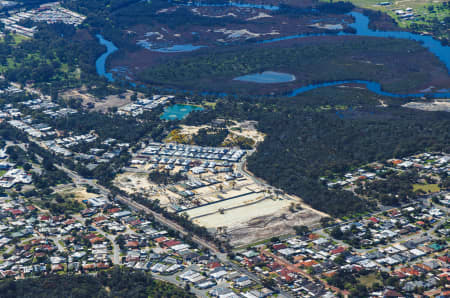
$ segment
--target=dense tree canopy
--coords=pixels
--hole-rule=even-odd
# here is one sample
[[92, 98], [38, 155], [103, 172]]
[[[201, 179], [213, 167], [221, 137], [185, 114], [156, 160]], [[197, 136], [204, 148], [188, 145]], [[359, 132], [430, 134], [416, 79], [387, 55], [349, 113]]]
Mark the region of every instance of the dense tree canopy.
[[[185, 120], [186, 123], [201, 123], [201, 119], [209, 120], [213, 116], [258, 120], [258, 129], [267, 135], [264, 141], [257, 147], [257, 152], [248, 158], [248, 168], [256, 175], [264, 179], [270, 184], [281, 188], [290, 193], [298, 195], [313, 207], [336, 216], [367, 210], [373, 203], [361, 200], [348, 191], [330, 190], [320, 182], [320, 177], [332, 173], [344, 173], [357, 166], [373, 161], [405, 156], [425, 151], [450, 151], [450, 133], [447, 128], [450, 124], [450, 120], [447, 114], [442, 112], [426, 112], [397, 107], [401, 102], [361, 90], [336, 88], [322, 88], [322, 89], [306, 93], [295, 98], [282, 98], [248, 99], [244, 101], [233, 99], [219, 101], [214, 109], [194, 113]], [[387, 108], [376, 107], [381, 98], [392, 106]]]
[[94, 297], [196, 297], [186, 292], [182, 289], [176, 287], [168, 283], [155, 280], [150, 275], [140, 271], [133, 271], [125, 269], [121, 269], [117, 267], [107, 272], [100, 272], [98, 276], [88, 275], [53, 275], [32, 279], [27, 279], [15, 281], [8, 279], [0, 282], [0, 296], [5, 298], [14, 297], [75, 297], [83, 298]]

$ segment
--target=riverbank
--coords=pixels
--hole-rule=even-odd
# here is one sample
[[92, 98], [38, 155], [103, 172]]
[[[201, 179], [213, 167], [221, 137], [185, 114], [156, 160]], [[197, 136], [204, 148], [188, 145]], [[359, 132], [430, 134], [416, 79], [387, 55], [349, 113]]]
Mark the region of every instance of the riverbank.
[[[151, 81], [153, 86], [178, 90], [188, 90], [218, 94], [238, 94], [243, 93], [261, 95], [287, 95], [292, 96], [320, 87], [345, 84], [361, 84], [376, 94], [401, 98], [420, 97], [444, 98], [449, 97], [449, 92], [420, 92], [434, 85], [437, 90], [444, 90], [450, 83], [449, 71], [450, 67], [450, 48], [442, 45], [431, 37], [418, 35], [409, 32], [381, 31], [374, 31], [368, 28], [369, 19], [360, 13], [352, 11], [351, 15], [356, 21], [349, 25], [356, 30], [356, 35], [345, 33], [321, 35], [298, 35], [266, 40], [261, 43], [268, 47], [255, 48], [251, 45], [228, 47], [221, 51], [192, 56], [187, 55], [180, 59], [175, 58], [162, 65], [156, 65], [137, 76], [143, 82]], [[256, 65], [261, 69], [261, 61], [269, 70], [271, 65], [284, 65], [281, 70], [295, 76], [295, 81], [277, 84], [255, 84], [251, 82], [237, 82], [233, 79], [240, 75], [245, 76], [244, 70], [239, 71], [240, 65], [250, 66], [254, 57], [258, 57]], [[112, 82], [113, 76], [105, 70], [106, 59], [117, 49], [112, 43], [108, 44], [103, 38], [99, 41], [107, 46], [107, 51], [96, 61], [97, 72]], [[290, 53], [285, 53], [286, 49], [270, 45], [286, 42], [303, 41], [315, 37], [314, 45], [291, 44], [288, 49], [303, 50], [302, 55], [294, 56]], [[341, 49], [356, 39], [358, 41], [345, 51]], [[277, 59], [269, 61], [260, 52], [266, 53]], [[231, 54], [235, 62], [229, 63], [226, 56]], [[232, 67], [232, 72], [222, 67], [219, 63]], [[384, 39], [365, 39], [366, 36]], [[311, 63], [304, 63], [305, 55]], [[315, 60], [315, 50], [320, 58]], [[335, 47], [338, 41], [345, 42]], [[335, 54], [326, 58], [327, 53]], [[339, 80], [350, 77], [357, 77], [351, 79]], [[392, 40], [408, 40], [402, 42]], [[360, 51], [354, 51], [359, 46]], [[215, 56], [212, 61], [210, 55]], [[298, 60], [301, 64], [294, 64]], [[187, 72], [186, 67], [192, 70]], [[419, 43], [413, 43], [411, 39]]]

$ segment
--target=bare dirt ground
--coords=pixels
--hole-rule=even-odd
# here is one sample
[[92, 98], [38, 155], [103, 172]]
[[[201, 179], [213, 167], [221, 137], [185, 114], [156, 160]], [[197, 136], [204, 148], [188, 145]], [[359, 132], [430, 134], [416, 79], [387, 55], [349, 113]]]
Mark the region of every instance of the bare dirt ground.
[[162, 189], [157, 185], [150, 182], [148, 178], [148, 174], [144, 173], [136, 173], [126, 172], [119, 175], [115, 178], [114, 182], [116, 186], [130, 194], [135, 193], [140, 193], [146, 195], [153, 200], [159, 200], [162, 207], [167, 207], [170, 203], [170, 197], [180, 197], [176, 194]]
[[406, 104], [403, 105], [403, 107], [427, 111], [439, 111], [450, 112], [450, 99], [438, 99], [440, 100], [436, 100], [433, 102], [410, 102]]
[[156, 190], [157, 185], [152, 183], [148, 180], [148, 175], [144, 173], [135, 173], [125, 172], [125, 173], [118, 175], [114, 181], [118, 187], [125, 191], [129, 193], [133, 193], [139, 191], [146, 192], [150, 192]]
[[[247, 121], [241, 122], [233, 121], [233, 124], [228, 126], [229, 134], [223, 143], [230, 141], [237, 136], [242, 137], [248, 138], [254, 141], [255, 145], [263, 141], [266, 135], [260, 132], [256, 129], [257, 121]], [[181, 125], [179, 130], [172, 136], [170, 135], [166, 138], [165, 142], [175, 142], [190, 143], [192, 139], [192, 135], [197, 134], [200, 129], [208, 128], [211, 126], [207, 125], [195, 126]]]
[[[293, 226], [304, 225], [309, 227], [318, 226], [322, 215], [311, 209], [305, 209], [298, 211], [292, 212], [289, 210], [289, 206], [284, 206], [277, 210], [273, 208], [271, 214], [256, 216], [245, 222], [238, 225], [227, 228], [227, 233], [230, 238], [230, 245], [235, 246], [245, 245], [275, 236], [279, 236], [294, 233]], [[249, 207], [258, 208], [264, 210], [266, 206], [260, 205], [262, 206], [251, 206]]]
[[[293, 226], [302, 225], [306, 225], [310, 227], [318, 226], [321, 218], [328, 215], [317, 211], [306, 205], [297, 197], [286, 196], [282, 199], [278, 199], [268, 196], [264, 193], [251, 193], [242, 197], [220, 202], [210, 205], [204, 206], [190, 210], [186, 213], [192, 218], [193, 222], [212, 230], [224, 232], [230, 241], [231, 245], [236, 246], [245, 245], [275, 236], [284, 235], [294, 233]], [[292, 205], [297, 206], [301, 208], [292, 208]]]
[[[262, 142], [266, 135], [260, 132], [256, 129], [257, 122], [255, 121], [245, 121], [243, 122], [235, 122], [235, 125], [229, 127], [231, 133], [235, 135], [244, 137], [252, 139], [256, 144]], [[236, 130], [232, 128], [237, 128], [240, 130]]]
[[[94, 104], [93, 111], [107, 112], [109, 108], [117, 107], [118, 108], [125, 105], [132, 103], [130, 99], [133, 94], [133, 92], [129, 90], [123, 94], [117, 95], [112, 95], [108, 96], [104, 99], [100, 99], [87, 92], [87, 88], [78, 88], [69, 90], [63, 93], [62, 96], [66, 100], [74, 98], [78, 98], [82, 100], [82, 105], [86, 107], [90, 104]], [[143, 94], [138, 93], [138, 98], [142, 98]]]
[[97, 194], [88, 192], [85, 187], [81, 187], [65, 186], [65, 187], [57, 189], [56, 192], [63, 196], [68, 196], [79, 202], [81, 202], [90, 198], [100, 196]]

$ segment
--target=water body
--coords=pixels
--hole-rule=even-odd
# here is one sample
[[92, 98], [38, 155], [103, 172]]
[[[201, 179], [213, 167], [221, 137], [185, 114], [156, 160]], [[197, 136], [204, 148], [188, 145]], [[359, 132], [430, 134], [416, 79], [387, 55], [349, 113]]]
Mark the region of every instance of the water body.
[[107, 50], [107, 51], [100, 56], [96, 61], [96, 68], [98, 75], [105, 77], [108, 81], [113, 82], [114, 82], [114, 79], [112, 73], [110, 73], [106, 72], [106, 61], [109, 56], [113, 53], [119, 49], [110, 41], [104, 39], [102, 35], [98, 34], [96, 36], [99, 40], [100, 44], [106, 46]]
[[[340, 32], [337, 35], [341, 36], [350, 35], [390, 38], [409, 39], [419, 42], [426, 48], [440, 59], [446, 66], [449, 73], [450, 73], [450, 46], [444, 46], [438, 41], [429, 36], [421, 35], [408, 32], [394, 31], [375, 31], [369, 28], [369, 18], [366, 16], [358, 12], [352, 12], [349, 14], [355, 18], [355, 22], [348, 25], [356, 30], [355, 34]], [[306, 34], [294, 35], [271, 39], [260, 42], [262, 43], [271, 43], [286, 40], [302, 38], [314, 36], [332, 36], [333, 34], [324, 33], [322, 34]]]
[[231, 2], [224, 4], [213, 4], [197, 2], [192, 3], [186, 6], [205, 7], [225, 7], [229, 6], [243, 8], [252, 8], [263, 9], [273, 11], [279, 10], [279, 7], [270, 5], [257, 4], [241, 3]]
[[191, 44], [177, 45], [175, 45], [167, 47], [157, 47], [150, 42], [143, 40], [141, 40], [137, 42], [137, 46], [138, 45], [142, 47], [153, 52], [168, 53], [169, 53], [189, 52], [205, 47], [200, 45], [196, 46]]
[[248, 82], [267, 84], [280, 83], [290, 82], [295, 81], [296, 78], [295, 75], [284, 73], [269, 71], [265, 71], [261, 73], [250, 74], [238, 77], [233, 80]]
[[205, 110], [201, 107], [190, 105], [185, 105], [177, 104], [168, 107], [164, 109], [164, 112], [160, 119], [167, 120], [181, 120], [185, 118], [190, 112], [194, 111], [198, 111]]
[[450, 97], [450, 92], [442, 93], [421, 93], [403, 94], [399, 94], [387, 92], [382, 90], [379, 83], [362, 80], [345, 80], [343, 81], [328, 82], [320, 84], [314, 84], [302, 87], [295, 89], [287, 94], [288, 97], [292, 97], [305, 92], [315, 89], [323, 87], [335, 86], [339, 85], [348, 84], [361, 84], [365, 85], [367, 89], [377, 94], [397, 98], [401, 98], [420, 97], [427, 96], [435, 98], [446, 98]]
[[[450, 74], [450, 46], [444, 46], [438, 41], [429, 36], [424, 36], [408, 32], [384, 31], [374, 31], [368, 28], [369, 18], [358, 12], [349, 13], [355, 18], [355, 23], [349, 25], [357, 30], [355, 35], [376, 37], [410, 39], [419, 42], [439, 58], [446, 66]], [[426, 96], [434, 98], [446, 98], [450, 97], [450, 92], [446, 89], [442, 89], [434, 93], [430, 92], [424, 93], [402, 94], [398, 94], [382, 91], [379, 83], [361, 80], [349, 80], [345, 81], [328, 82], [320, 84], [314, 84], [297, 88], [290, 92], [287, 96], [294, 96], [304, 92], [323, 87], [352, 83], [361, 84], [365, 85], [369, 90], [378, 94], [383, 95], [400, 98], [415, 97], [421, 97]], [[101, 35], [97, 35], [101, 44], [107, 46], [107, 51], [98, 58], [96, 62], [96, 66], [98, 74], [107, 78], [109, 81], [113, 81], [112, 74], [105, 72], [105, 63], [108, 56], [117, 50], [113, 43], [104, 39]], [[309, 37], [314, 36], [332, 36], [337, 34], [326, 34], [302, 35], [294, 35], [262, 41], [261, 43], [270, 43], [285, 40]], [[222, 93], [213, 95], [221, 96], [225, 96], [228, 94]], [[341, 32], [337, 35], [354, 35]], [[211, 95], [214, 93], [206, 93]]]

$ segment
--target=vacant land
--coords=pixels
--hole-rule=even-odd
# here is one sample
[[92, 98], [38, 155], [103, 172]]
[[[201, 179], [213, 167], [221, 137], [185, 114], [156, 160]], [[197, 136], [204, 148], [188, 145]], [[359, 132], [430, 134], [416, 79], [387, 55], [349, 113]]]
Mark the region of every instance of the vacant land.
[[[221, 146], [232, 147], [241, 143], [247, 143], [253, 147], [264, 140], [265, 135], [257, 130], [255, 126], [257, 124], [253, 121], [242, 121], [244, 122], [231, 121], [231, 124], [227, 125], [226, 128], [228, 130], [228, 134]], [[169, 143], [171, 142], [187, 144], [196, 144], [192, 137], [198, 133], [200, 129], [212, 129], [212, 126], [208, 125], [191, 126], [189, 125], [180, 125], [180, 127], [170, 132], [164, 141]]]
[[416, 191], [421, 190], [425, 192], [439, 192], [440, 190], [440, 186], [439, 188], [438, 184], [414, 184], [413, 187], [413, 191]]
[[[125, 105], [131, 103], [130, 97], [135, 93], [129, 90], [122, 94], [118, 95], [110, 95], [102, 99], [100, 99], [89, 93], [86, 88], [77, 88], [75, 89], [71, 89], [63, 93], [62, 96], [65, 100], [72, 99], [78, 99], [82, 100], [82, 105], [86, 107], [92, 106], [92, 111], [106, 112], [112, 108], [117, 108]], [[138, 94], [138, 97], [142, 97], [142, 94]]]
[[302, 204], [299, 199], [290, 198], [276, 199], [262, 193], [256, 194], [254, 193], [249, 195], [197, 208], [186, 212], [193, 221], [195, 223], [213, 230], [225, 231], [230, 240], [231, 245], [242, 245], [252, 243], [262, 239], [266, 239], [270, 237], [293, 233], [293, 226], [300, 225], [304, 225], [313, 226], [318, 224], [322, 216], [314, 210], [308, 209], [303, 209], [299, 211], [290, 210], [292, 204]]
[[444, 99], [440, 100], [436, 100], [432, 102], [410, 102], [402, 106], [404, 107], [421, 110], [426, 111], [439, 111], [450, 112], [450, 99]]
[[376, 283], [382, 284], [382, 282], [380, 281], [375, 273], [370, 273], [372, 274], [364, 275], [360, 276], [359, 278], [359, 282], [363, 285], [367, 287], [371, 287]]

